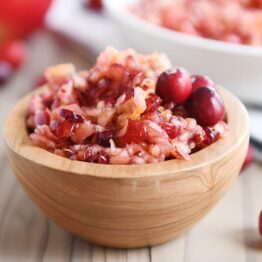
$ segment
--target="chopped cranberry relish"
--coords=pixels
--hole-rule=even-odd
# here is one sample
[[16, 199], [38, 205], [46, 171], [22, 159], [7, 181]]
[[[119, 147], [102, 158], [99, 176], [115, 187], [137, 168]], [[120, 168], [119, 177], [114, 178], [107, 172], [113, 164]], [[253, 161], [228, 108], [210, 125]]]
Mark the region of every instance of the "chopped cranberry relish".
[[105, 164], [137, 164], [157, 162], [175, 158], [182, 159], [190, 159], [190, 154], [206, 147], [227, 134], [228, 127], [224, 120], [224, 103], [215, 86], [214, 82], [205, 76], [191, 76], [184, 68], [174, 68], [164, 54], [155, 53], [142, 55], [131, 49], [121, 52], [108, 47], [98, 58], [94, 67], [87, 71], [76, 72], [74, 66], [70, 64], [63, 64], [48, 68], [45, 72], [45, 77], [47, 81], [47, 89], [42, 95], [34, 95], [29, 103], [27, 119], [28, 130], [33, 130], [30, 134], [30, 138], [33, 143], [54, 153], [70, 159]]

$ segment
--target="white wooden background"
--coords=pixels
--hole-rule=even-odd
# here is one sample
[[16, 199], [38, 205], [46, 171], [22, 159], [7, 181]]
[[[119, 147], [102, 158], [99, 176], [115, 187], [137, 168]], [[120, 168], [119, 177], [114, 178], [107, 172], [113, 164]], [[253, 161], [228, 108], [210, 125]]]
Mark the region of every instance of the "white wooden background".
[[[212, 211], [198, 224], [191, 230], [177, 239], [164, 245], [148, 248], [128, 250], [119, 250], [101, 247], [87, 243], [71, 235], [53, 223], [35, 206], [22, 189], [10, 168], [5, 154], [3, 137], [1, 131], [0, 138], [0, 261], [60, 261], [115, 262], [206, 262], [249, 262], [262, 261], [262, 237], [258, 235], [257, 225], [259, 212], [262, 208], [262, 167], [254, 163], [238, 178], [231, 189]], [[80, 68], [88, 67], [90, 63], [66, 45], [63, 40], [58, 40], [46, 33], [41, 33], [30, 40], [30, 51], [28, 60], [21, 70], [4, 88], [0, 89], [0, 123], [2, 127], [7, 113], [15, 102], [23, 95], [30, 90], [35, 78], [45, 66], [61, 62], [72, 61]]]

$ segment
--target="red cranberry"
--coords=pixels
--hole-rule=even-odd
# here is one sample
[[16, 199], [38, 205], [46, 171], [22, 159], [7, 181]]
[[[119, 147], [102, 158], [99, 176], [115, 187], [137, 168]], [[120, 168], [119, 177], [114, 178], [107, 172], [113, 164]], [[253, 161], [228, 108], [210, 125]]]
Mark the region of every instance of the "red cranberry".
[[187, 118], [188, 117], [188, 113], [187, 112], [183, 106], [175, 106], [172, 111], [175, 116], [180, 116], [184, 118]]
[[82, 123], [84, 122], [84, 118], [80, 115], [70, 110], [62, 108], [60, 108], [57, 110], [57, 114], [61, 117], [65, 119], [63, 120], [67, 120], [72, 123]]
[[176, 126], [169, 123], [165, 123], [167, 122], [163, 123], [162, 122], [161, 126], [166, 132], [168, 135], [170, 139], [174, 139], [176, 137], [180, 134], [181, 128], [180, 126]]
[[193, 92], [197, 89], [201, 87], [214, 87], [215, 89], [215, 84], [213, 80], [212, 81], [209, 77], [202, 75], [193, 75], [192, 77], [191, 75], [192, 87], [192, 92]]
[[224, 103], [221, 97], [214, 89], [206, 87], [201, 87], [195, 91], [190, 97], [186, 104], [186, 108], [191, 116], [195, 118], [200, 125], [205, 126], [210, 126], [214, 125], [219, 121], [223, 119], [225, 114], [225, 108]]
[[12, 66], [7, 62], [3, 61], [0, 61], [0, 85], [2, 85], [6, 83], [11, 76], [13, 72]]
[[145, 126], [143, 125], [143, 121], [139, 121], [129, 120], [127, 130], [124, 136], [120, 137], [117, 137], [116, 140], [118, 146], [123, 147], [128, 144], [134, 143], [136, 144], [140, 144], [146, 140], [147, 138], [147, 132]]
[[142, 118], [144, 120], [150, 120], [156, 123], [160, 123], [164, 121], [163, 120], [161, 113], [157, 110], [153, 110], [155, 111], [151, 111], [149, 112], [143, 113]]
[[259, 217], [259, 230], [261, 237], [262, 235], [262, 212], [261, 210]]
[[160, 97], [153, 93], [150, 93], [147, 98], [146, 101], [146, 110], [145, 112], [153, 111], [157, 109], [161, 104], [162, 103], [162, 99]]
[[159, 77], [157, 83], [156, 88], [156, 92], [161, 98], [166, 103], [170, 102], [174, 102], [176, 104], [183, 104], [187, 99], [190, 95], [192, 90], [192, 86], [191, 79], [189, 74], [185, 69], [181, 68], [175, 68], [177, 69], [172, 69], [164, 71]]
[[80, 115], [70, 110], [62, 108], [58, 108], [55, 112], [58, 118], [59, 119], [55, 118], [51, 120], [50, 125], [51, 130], [56, 136], [61, 137], [70, 137], [74, 132], [76, 125], [84, 122], [84, 118]]
[[7, 61], [16, 69], [20, 67], [24, 61], [26, 56], [26, 46], [24, 42], [22, 41], [16, 41], [18, 40], [7, 43], [8, 44], [4, 45], [0, 52], [0, 59], [6, 60]]
[[101, 0], [86, 0], [86, 4], [88, 8], [95, 10], [101, 10], [103, 7], [103, 1]]
[[34, 118], [35, 124], [35, 126], [48, 125], [49, 125], [50, 121], [50, 115], [45, 111], [39, 111], [35, 114]]
[[213, 129], [209, 127], [205, 127], [204, 130], [205, 131], [204, 144], [209, 145], [215, 142], [218, 138], [218, 133], [215, 132], [214, 129]]
[[253, 146], [249, 145], [246, 157], [241, 170], [243, 170], [247, 167], [249, 166], [252, 161], [254, 157], [254, 150]]
[[72, 135], [74, 130], [75, 124], [73, 124], [68, 121], [51, 120], [50, 124], [50, 128], [53, 133], [58, 137], [62, 138], [69, 137]]
[[174, 102], [168, 102], [170, 103], [166, 103], [164, 106], [165, 109], [173, 110], [175, 106]]
[[97, 138], [97, 143], [101, 146], [106, 147], [110, 147], [110, 139], [114, 139], [115, 136], [113, 132], [111, 131], [105, 131], [98, 133]]

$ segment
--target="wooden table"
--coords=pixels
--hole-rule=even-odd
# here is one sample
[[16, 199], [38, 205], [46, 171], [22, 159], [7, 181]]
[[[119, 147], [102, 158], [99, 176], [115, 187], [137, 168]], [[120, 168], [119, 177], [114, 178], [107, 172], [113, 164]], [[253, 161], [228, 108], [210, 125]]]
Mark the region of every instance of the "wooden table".
[[[245, 262], [262, 261], [262, 239], [259, 235], [257, 228], [259, 212], [262, 208], [262, 167], [255, 163], [240, 175], [230, 190], [212, 211], [198, 224], [191, 230], [174, 241], [159, 246], [140, 249], [128, 250], [104, 248], [87, 243], [71, 235], [53, 223], [35, 206], [22, 189], [10, 168], [4, 150], [4, 144], [1, 131], [0, 149], [0, 261], [58, 261], [129, 262], [178, 262], [182, 261], [187, 262]], [[7, 113], [15, 102], [32, 87], [35, 79], [47, 65], [70, 61], [74, 62], [79, 68], [88, 67], [90, 63], [86, 61], [70, 49], [66, 48], [61, 40], [56, 42], [51, 35], [42, 33], [30, 40], [30, 55], [26, 64], [0, 92], [0, 122], [2, 126]]]

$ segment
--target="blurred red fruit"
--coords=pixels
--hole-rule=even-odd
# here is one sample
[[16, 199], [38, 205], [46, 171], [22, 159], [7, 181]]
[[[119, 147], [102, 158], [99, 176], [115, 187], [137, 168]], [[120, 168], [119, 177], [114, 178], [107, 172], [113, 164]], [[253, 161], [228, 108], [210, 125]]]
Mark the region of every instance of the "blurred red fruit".
[[12, 67], [8, 62], [4, 61], [0, 61], [0, 86], [6, 83], [11, 76], [13, 72], [13, 68]]
[[12, 41], [7, 43], [0, 48], [0, 59], [8, 62], [16, 69], [20, 67], [23, 63], [25, 59], [26, 55], [26, 44], [22, 41], [21, 41], [15, 40], [17, 41]]
[[103, 8], [103, 4], [102, 0], [86, 0], [86, 4], [88, 8], [96, 10], [101, 10]]
[[249, 166], [252, 161], [254, 157], [254, 149], [252, 145], [249, 145], [246, 157], [241, 170], [243, 170]]
[[260, 212], [259, 221], [259, 230], [261, 237], [262, 235], [262, 211]]
[[22, 38], [28, 36], [32, 32], [42, 25], [44, 16], [49, 7], [52, 0], [6, 0], [1, 1], [0, 16], [0, 42], [10, 38], [14, 39], [15, 38]]

